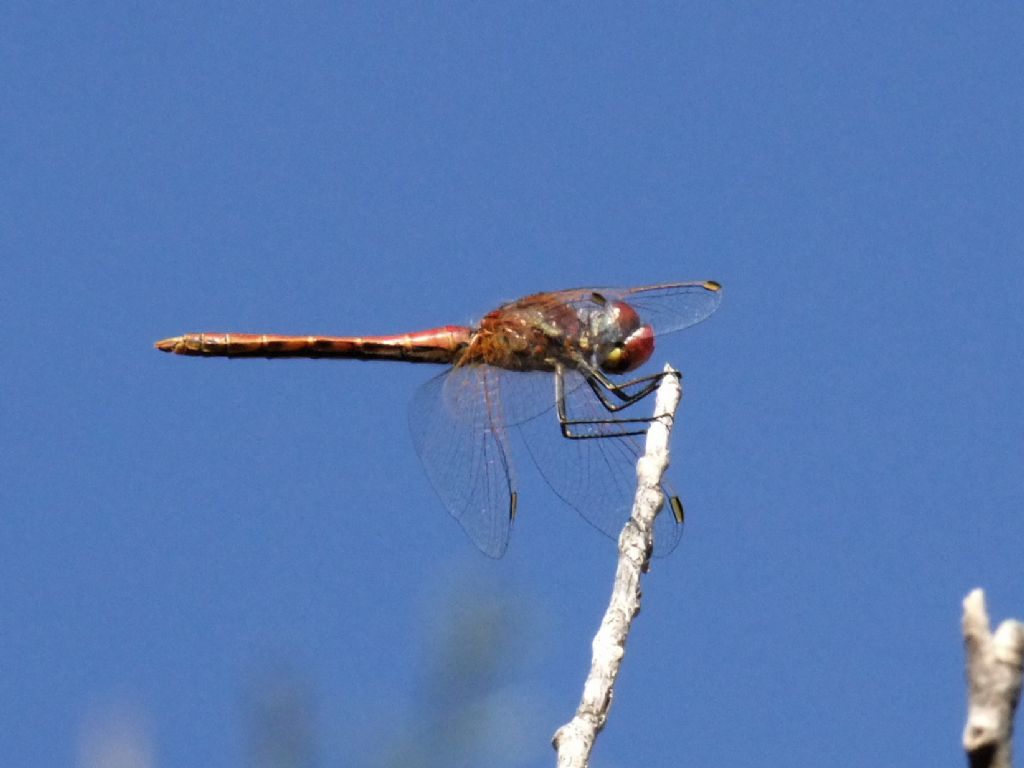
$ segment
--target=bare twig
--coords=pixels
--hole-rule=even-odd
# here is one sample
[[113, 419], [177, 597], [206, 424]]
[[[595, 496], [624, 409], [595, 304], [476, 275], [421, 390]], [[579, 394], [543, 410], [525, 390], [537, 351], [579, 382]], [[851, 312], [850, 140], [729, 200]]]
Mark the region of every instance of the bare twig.
[[[586, 768], [597, 735], [604, 726], [612, 702], [614, 685], [624, 653], [631, 622], [640, 609], [640, 579], [647, 566], [653, 544], [653, 523], [664, 502], [660, 482], [669, 462], [669, 441], [674, 415], [682, 394], [681, 384], [677, 375], [664, 376], [656, 395], [655, 418], [647, 433], [645, 451], [637, 466], [638, 484], [631, 516], [619, 538], [619, 558], [610, 602], [592, 645], [592, 663], [575, 716], [554, 734], [553, 743], [557, 751], [559, 768]], [[676, 373], [671, 367], [665, 366], [665, 372]]]
[[1011, 768], [1013, 718], [1020, 696], [1024, 655], [1024, 623], [1007, 619], [991, 634], [983, 590], [975, 589], [964, 599], [962, 624], [965, 644], [969, 695], [967, 721], [964, 729], [963, 742], [971, 768]]

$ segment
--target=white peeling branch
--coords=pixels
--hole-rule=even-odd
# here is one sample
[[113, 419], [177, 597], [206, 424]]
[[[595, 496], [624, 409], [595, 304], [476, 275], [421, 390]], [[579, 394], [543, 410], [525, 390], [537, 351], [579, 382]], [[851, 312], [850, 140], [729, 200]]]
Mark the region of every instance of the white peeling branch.
[[964, 599], [962, 625], [966, 651], [966, 670], [968, 682], [968, 714], [963, 736], [963, 743], [971, 768], [1011, 768], [1013, 719], [1021, 692], [1022, 670], [1024, 663], [1024, 623], [1007, 619], [991, 634], [983, 590], [975, 589]]
[[[631, 515], [619, 538], [619, 558], [610, 602], [592, 645], [592, 661], [579, 706], [572, 720], [558, 729], [553, 738], [559, 768], [586, 768], [597, 735], [605, 725], [632, 620], [640, 610], [641, 593], [640, 584], [641, 574], [646, 571], [653, 544], [653, 523], [664, 502], [660, 484], [669, 463], [669, 445], [672, 423], [683, 391], [678, 375], [664, 376], [657, 392], [654, 415], [656, 419], [648, 429], [644, 455], [639, 459], [637, 467], [638, 484]], [[676, 374], [672, 367], [666, 366], [664, 371]]]

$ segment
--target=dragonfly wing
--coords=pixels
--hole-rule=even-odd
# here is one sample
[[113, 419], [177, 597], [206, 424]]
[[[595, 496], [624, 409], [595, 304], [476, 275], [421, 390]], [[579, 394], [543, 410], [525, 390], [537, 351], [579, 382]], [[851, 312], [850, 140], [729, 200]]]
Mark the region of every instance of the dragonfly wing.
[[415, 448], [428, 477], [441, 501], [481, 551], [493, 558], [501, 558], [507, 547], [515, 511], [516, 496], [504, 414], [500, 398], [500, 378], [497, 371], [487, 366], [456, 367], [425, 382], [418, 390], [410, 407], [409, 422]]
[[710, 316], [719, 307], [722, 297], [722, 288], [718, 283], [711, 281], [694, 281], [630, 288], [615, 287], [575, 289], [542, 295], [545, 302], [571, 304], [575, 306], [598, 306], [607, 300], [619, 300], [628, 303], [637, 311], [643, 322], [650, 324], [658, 335], [675, 332], [696, 324]]
[[699, 323], [716, 311], [722, 300], [722, 288], [718, 283], [711, 281], [670, 284], [620, 291], [619, 298], [634, 307], [644, 322], [649, 323], [657, 334], [671, 333]]
[[[555, 400], [553, 396], [554, 374], [547, 371], [513, 371], [488, 367], [489, 386], [500, 398], [505, 425], [509, 427], [518, 425], [543, 415], [555, 420]], [[566, 389], [574, 389], [586, 383], [582, 376], [576, 376], [566, 382]]]
[[[606, 423], [611, 419], [629, 417], [630, 408], [611, 415], [603, 406], [578, 373], [570, 371], [567, 375], [565, 398], [569, 419], [593, 422], [573, 428], [575, 432], [592, 435], [592, 439], [569, 440], [563, 436], [555, 413], [547, 413], [518, 425], [532, 459], [543, 477], [556, 494], [594, 527], [616, 540], [631, 513], [636, 487], [636, 462], [642, 451], [644, 435], [620, 436], [623, 431], [646, 430], [646, 423], [622, 424]], [[655, 556], [664, 556], [676, 549], [682, 533], [682, 524], [676, 520], [667, 505], [655, 520]], [[554, 385], [552, 380], [550, 398], [554, 398]], [[666, 502], [672, 494], [666, 491]], [[638, 413], [640, 419], [648, 414]]]

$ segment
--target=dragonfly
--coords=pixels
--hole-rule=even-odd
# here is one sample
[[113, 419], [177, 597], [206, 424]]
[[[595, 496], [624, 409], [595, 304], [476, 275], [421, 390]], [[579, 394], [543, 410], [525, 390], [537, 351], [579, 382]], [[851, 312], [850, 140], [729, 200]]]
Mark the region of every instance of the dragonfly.
[[[417, 332], [379, 336], [309, 336], [229, 333], [191, 333], [157, 341], [156, 349], [181, 355], [238, 358], [327, 358], [404, 361], [448, 366], [445, 371], [420, 385], [409, 407], [409, 423], [416, 452], [438, 497], [477, 547], [488, 556], [499, 559], [506, 551], [519, 504], [511, 431], [519, 432], [535, 465], [554, 492], [597, 529], [614, 539], [629, 516], [640, 439], [653, 419], [626, 410], [652, 395], [667, 372], [623, 378], [651, 359], [657, 338], [703, 321], [719, 307], [723, 291], [719, 282], [707, 280], [624, 288], [581, 288], [533, 294], [501, 305], [472, 326], [448, 325]], [[682, 530], [683, 506], [674, 494], [666, 493], [673, 514], [657, 516], [654, 554], [666, 555], [676, 547]]]

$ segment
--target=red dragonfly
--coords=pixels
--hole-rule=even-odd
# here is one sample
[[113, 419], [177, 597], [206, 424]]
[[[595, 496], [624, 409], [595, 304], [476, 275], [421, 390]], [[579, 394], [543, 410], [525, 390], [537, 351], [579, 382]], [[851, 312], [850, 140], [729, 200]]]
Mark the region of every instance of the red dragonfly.
[[[524, 435], [528, 451], [552, 490], [597, 528], [615, 539], [629, 514], [640, 437], [651, 418], [621, 416], [620, 412], [650, 396], [666, 373], [656, 373], [623, 381], [610, 378], [635, 370], [652, 356], [657, 336], [695, 325], [717, 310], [723, 290], [712, 280], [628, 288], [583, 288], [535, 294], [500, 306], [472, 327], [450, 325], [414, 333], [367, 337], [291, 336], [260, 334], [196, 333], [160, 340], [155, 346], [162, 351], [195, 356], [384, 359], [448, 365], [450, 369], [426, 382], [414, 397], [409, 416], [415, 447], [434, 488], [451, 514], [484, 553], [497, 559], [506, 550], [518, 503], [508, 429], [513, 426]], [[675, 547], [681, 532], [682, 505], [671, 495], [672, 516], [658, 515], [656, 554], [665, 555]]]

